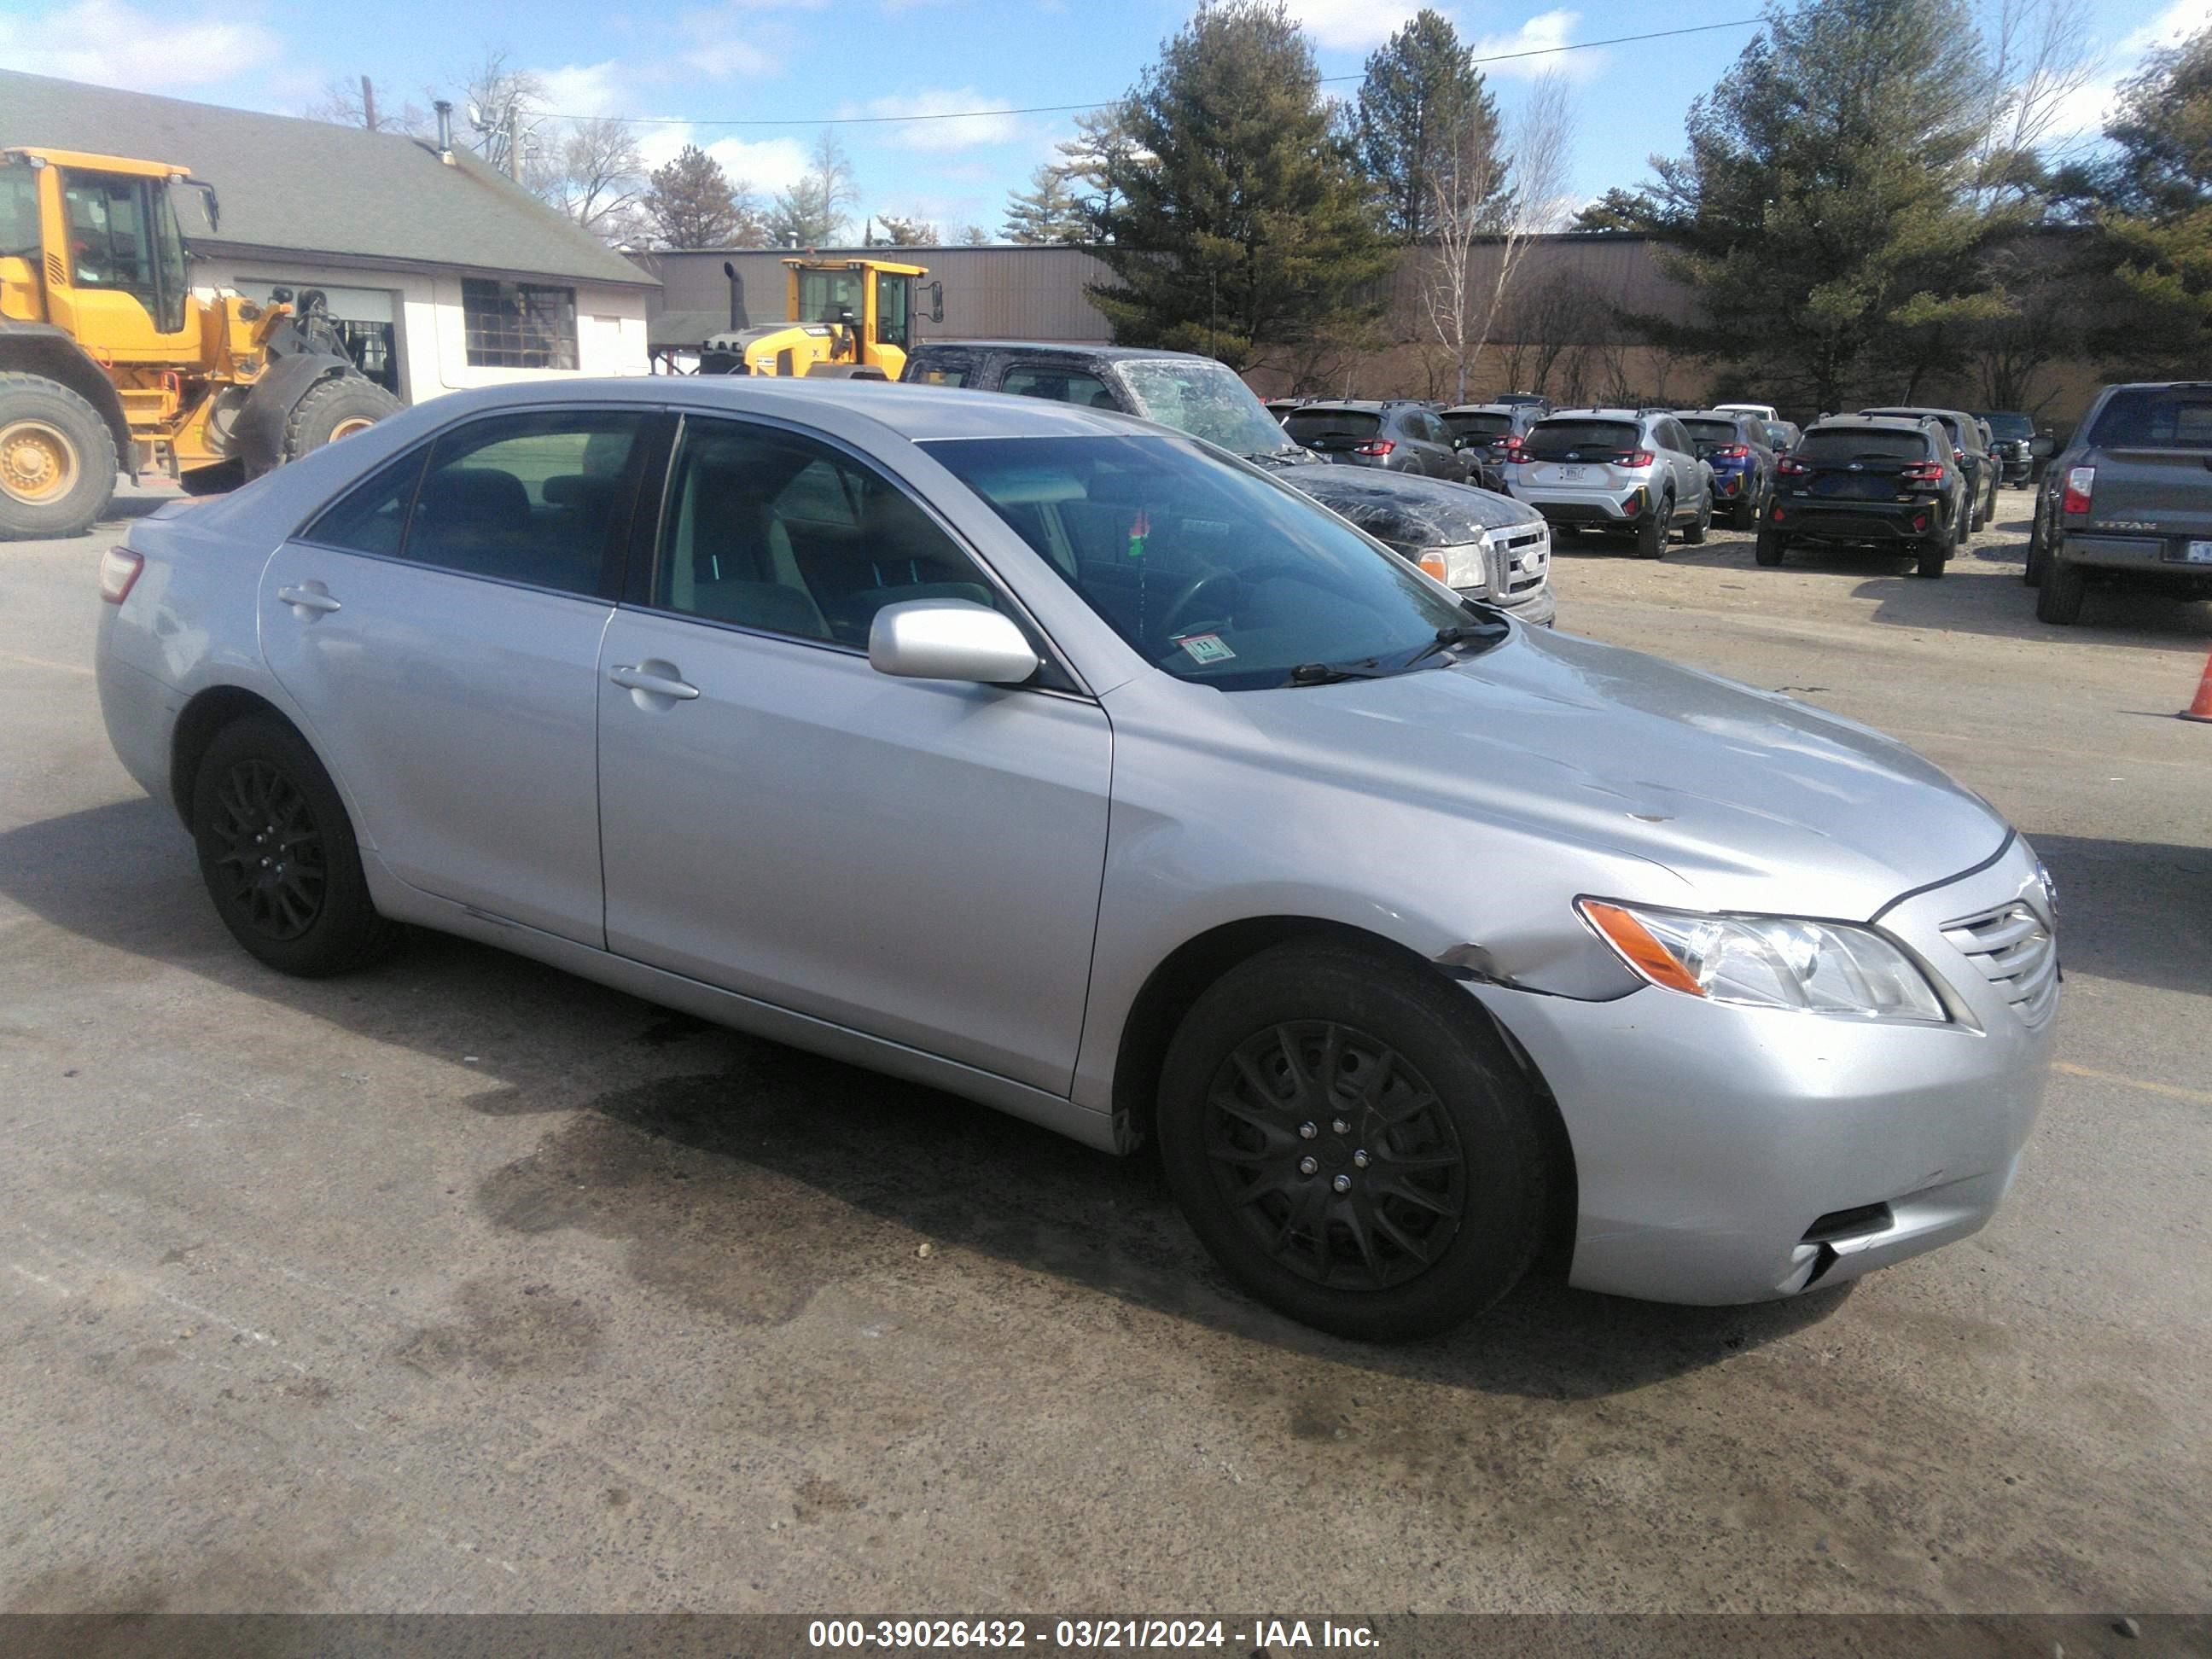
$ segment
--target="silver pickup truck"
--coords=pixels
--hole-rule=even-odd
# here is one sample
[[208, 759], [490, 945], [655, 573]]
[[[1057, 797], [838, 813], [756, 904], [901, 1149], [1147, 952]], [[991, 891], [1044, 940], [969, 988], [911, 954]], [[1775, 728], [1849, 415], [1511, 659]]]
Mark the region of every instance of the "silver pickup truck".
[[2043, 622], [2067, 626], [2077, 622], [2091, 578], [2140, 576], [2160, 580], [2191, 599], [2212, 596], [2212, 382], [2115, 384], [2100, 392], [2068, 448], [2051, 463], [2044, 477], [2031, 537], [2026, 580], [2039, 590], [2035, 613]]

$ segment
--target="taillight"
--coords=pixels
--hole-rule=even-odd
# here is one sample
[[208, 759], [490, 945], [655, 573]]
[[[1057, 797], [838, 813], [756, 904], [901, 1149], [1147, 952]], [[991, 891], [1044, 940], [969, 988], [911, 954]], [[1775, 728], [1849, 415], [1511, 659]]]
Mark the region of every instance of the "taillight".
[[1378, 439], [1367, 441], [1353, 447], [1350, 453], [1356, 455], [1370, 457], [1386, 457], [1394, 452], [1395, 446], [1392, 441]]
[[1645, 468], [1654, 465], [1656, 457], [1653, 452], [1639, 450], [1622, 455], [1616, 464], [1632, 469]]
[[142, 556], [126, 547], [113, 547], [103, 552], [99, 568], [99, 586], [100, 598], [106, 602], [118, 605], [124, 602], [143, 570], [144, 562]]
[[1963, 465], [1966, 458], [1965, 450], [1954, 447], [1954, 462]]
[[1499, 447], [1510, 452], [1516, 452], [1523, 449], [1525, 441], [1520, 435], [1509, 434], [1494, 441], [1494, 447]]
[[2090, 511], [2094, 474], [2094, 466], [2077, 466], [2069, 470], [2064, 481], [2061, 506], [2063, 514], [2086, 516]]
[[1808, 464], [1793, 457], [1784, 456], [1778, 459], [1777, 466], [1778, 474], [1782, 476], [1800, 477], [1810, 475], [1812, 469]]
[[1749, 457], [1748, 445], [1738, 444], [1717, 448], [1711, 453], [1716, 459], [1741, 459]]
[[1942, 486], [1945, 475], [1944, 469], [1939, 463], [1925, 462], [1906, 466], [1900, 474], [1901, 481], [1911, 485]]

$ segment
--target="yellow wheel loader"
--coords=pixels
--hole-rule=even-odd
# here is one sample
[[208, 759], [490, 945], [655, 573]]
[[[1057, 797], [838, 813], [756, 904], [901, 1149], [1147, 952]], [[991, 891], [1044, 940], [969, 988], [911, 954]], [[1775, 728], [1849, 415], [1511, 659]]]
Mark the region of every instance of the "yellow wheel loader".
[[236, 295], [197, 297], [168, 187], [184, 184], [204, 191], [211, 227], [220, 216], [213, 187], [166, 163], [47, 149], [0, 149], [0, 540], [77, 535], [94, 522], [111, 500], [118, 472], [166, 471], [191, 494], [228, 488], [382, 418], [401, 404], [354, 365], [312, 289], [299, 304], [261, 304]]
[[732, 295], [732, 329], [705, 340], [699, 373], [899, 380], [911, 338], [915, 282], [928, 272], [920, 265], [870, 259], [828, 260], [793, 258], [781, 260], [787, 271], [786, 323], [746, 329], [734, 325], [741, 311], [736, 268], [726, 263]]

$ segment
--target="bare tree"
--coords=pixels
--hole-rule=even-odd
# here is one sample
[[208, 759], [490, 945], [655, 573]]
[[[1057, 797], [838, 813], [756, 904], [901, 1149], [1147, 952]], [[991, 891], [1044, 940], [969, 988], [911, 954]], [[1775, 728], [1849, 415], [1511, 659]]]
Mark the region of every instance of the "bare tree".
[[817, 137], [810, 152], [807, 172], [789, 188], [776, 194], [768, 216], [769, 236], [775, 245], [795, 247], [816, 247], [832, 244], [860, 198], [854, 162], [833, 133], [825, 128]]
[[539, 198], [610, 246], [627, 244], [644, 234], [640, 205], [648, 181], [644, 158], [635, 135], [627, 123], [615, 118], [590, 118], [572, 122], [562, 131], [544, 135], [545, 141], [527, 153], [525, 181]]
[[538, 131], [546, 123], [547, 89], [542, 78], [532, 70], [514, 67], [505, 49], [488, 49], [478, 63], [461, 77], [463, 108], [473, 130], [472, 147], [494, 168], [520, 180], [525, 176], [525, 164], [533, 147], [543, 148], [546, 138]]
[[1975, 164], [1974, 204], [1983, 211], [2019, 204], [2035, 189], [2040, 171], [2054, 158], [2045, 153], [2053, 140], [2092, 141], [2095, 135], [2063, 134], [2055, 128], [2068, 102], [2095, 77], [2100, 67], [2085, 10], [2071, 0], [1997, 0], [1987, 32], [1989, 110]]
[[428, 137], [434, 125], [429, 111], [409, 100], [395, 106], [379, 92], [370, 76], [363, 75], [356, 79], [333, 79], [325, 82], [321, 96], [306, 106], [301, 113], [307, 118], [373, 131], [400, 133], [416, 137]]
[[[1501, 160], [1473, 125], [1453, 139], [1431, 173], [1435, 240], [1427, 251], [1429, 270], [1422, 290], [1426, 321], [1454, 378], [1455, 399], [1465, 401], [1472, 368], [1494, 331], [1534, 236], [1557, 228], [1568, 216], [1565, 196], [1575, 131], [1572, 103], [1565, 77], [1555, 71], [1539, 78], [1510, 128], [1510, 138]], [[1479, 241], [1491, 256], [1478, 274], [1473, 256]]]

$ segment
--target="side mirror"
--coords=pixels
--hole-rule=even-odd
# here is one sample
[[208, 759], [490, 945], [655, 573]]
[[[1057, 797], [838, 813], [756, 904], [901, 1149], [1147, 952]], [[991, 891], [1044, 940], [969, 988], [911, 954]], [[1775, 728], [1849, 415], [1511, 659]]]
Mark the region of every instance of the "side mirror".
[[1031, 678], [1042, 664], [1019, 626], [1001, 613], [967, 599], [936, 599], [904, 601], [883, 607], [873, 618], [869, 641], [869, 661], [877, 672], [894, 677], [1014, 685]]

